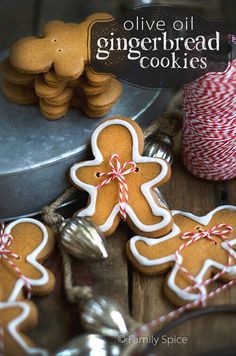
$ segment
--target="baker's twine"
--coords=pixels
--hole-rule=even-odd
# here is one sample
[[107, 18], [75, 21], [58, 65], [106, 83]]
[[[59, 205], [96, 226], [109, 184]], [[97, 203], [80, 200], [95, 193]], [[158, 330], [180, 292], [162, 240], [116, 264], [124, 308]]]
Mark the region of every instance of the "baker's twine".
[[58, 232], [58, 228], [60, 224], [64, 221], [64, 217], [59, 213], [55, 211], [62, 205], [62, 204], [73, 196], [76, 191], [75, 187], [70, 187], [60, 196], [52, 203], [48, 206], [43, 207], [42, 212], [42, 217], [45, 223], [51, 227], [53, 231]]
[[9, 249], [13, 241], [14, 240], [12, 235], [10, 234], [5, 233], [5, 226], [3, 222], [1, 222], [0, 225], [0, 261], [6, 261], [9, 266], [13, 269], [18, 276], [22, 280], [24, 284], [27, 289], [27, 298], [30, 299], [32, 294], [32, 289], [30, 283], [28, 279], [21, 270], [13, 261], [13, 259], [18, 260], [20, 259], [20, 256], [14, 252], [10, 250]]
[[211, 180], [228, 180], [236, 177], [236, 113], [235, 109], [236, 103], [236, 60], [232, 60], [225, 72], [211, 72], [184, 86], [184, 115], [182, 137], [182, 144], [183, 162], [187, 169], [193, 174], [200, 178]]
[[129, 200], [129, 193], [128, 186], [126, 178], [126, 175], [130, 174], [135, 172], [137, 168], [135, 161], [127, 161], [122, 164], [120, 156], [117, 154], [112, 154], [109, 160], [109, 164], [112, 171], [104, 172], [100, 172], [96, 175], [99, 177], [106, 177], [101, 183], [97, 185], [97, 189], [101, 189], [104, 186], [110, 184], [113, 180], [117, 179], [119, 186], [119, 209], [120, 215], [123, 221], [126, 221], [127, 212], [127, 208]]
[[[193, 283], [191, 286], [186, 288], [188, 291], [200, 288], [200, 286], [207, 286], [212, 282], [218, 280], [227, 270], [232, 265], [233, 259], [235, 263], [235, 256], [234, 251], [230, 244], [230, 241], [226, 235], [233, 232], [233, 227], [225, 223], [221, 223], [207, 230], [202, 230], [196, 233], [191, 231], [183, 233], [180, 237], [185, 241], [176, 251], [175, 255], [176, 257], [176, 262], [186, 275]], [[228, 256], [225, 268], [214, 276], [200, 283], [196, 281], [194, 277], [182, 266], [182, 258], [180, 258], [180, 252], [192, 244], [202, 239], [207, 239], [211, 243], [216, 243], [214, 236], [222, 239], [227, 246], [227, 250], [226, 251]], [[158, 318], [148, 322], [137, 328], [131, 332], [130, 337], [134, 336], [138, 338], [141, 337], [145, 337], [152, 334], [160, 326], [176, 318], [185, 313], [185, 312], [197, 307], [206, 305], [206, 301], [210, 299], [236, 284], [236, 278], [235, 278], [204, 295], [200, 291], [201, 296], [193, 301], [186, 304]], [[132, 355], [131, 351], [135, 348], [135, 344], [129, 343], [125, 349], [124, 356]]]
[[78, 303], [84, 300], [86, 300], [92, 297], [93, 293], [91, 287], [87, 286], [77, 286], [79, 285], [74, 286], [72, 281], [73, 281], [72, 271], [71, 264], [71, 258], [62, 246], [62, 244], [60, 244], [60, 251], [63, 259], [64, 275], [64, 286], [66, 291], [67, 299], [72, 303]]
[[[92, 297], [93, 293], [92, 292], [92, 288], [88, 286], [81, 286], [77, 285], [75, 286], [73, 285], [72, 266], [72, 260], [71, 258], [62, 245], [60, 239], [58, 239], [59, 248], [60, 250], [63, 262], [64, 286], [67, 298], [71, 303], [78, 303], [82, 301], [86, 300]], [[63, 203], [73, 196], [76, 191], [74, 187], [68, 189], [52, 203], [48, 206], [45, 206], [42, 210], [42, 217], [45, 223], [50, 226], [56, 235], [60, 236], [59, 228], [61, 223], [65, 220], [63, 216], [56, 211]]]
[[[225, 274], [232, 263], [236, 264], [235, 263], [234, 251], [230, 244], [226, 235], [230, 234], [233, 230], [232, 226], [222, 223], [205, 230], [199, 229], [198, 233], [194, 232], [186, 232], [181, 235], [181, 237], [185, 242], [176, 250], [175, 255], [175, 259], [176, 263], [180, 269], [193, 284], [184, 289], [184, 291], [189, 292], [198, 289], [200, 293], [199, 303], [205, 306], [205, 300], [207, 300], [207, 295], [205, 295], [201, 287], [206, 287], [215, 281], [219, 279]], [[219, 237], [227, 246], [227, 262], [223, 269], [214, 275], [203, 281], [199, 282], [196, 279], [182, 264], [183, 260], [181, 254], [182, 251], [192, 244], [196, 243], [200, 240], [205, 239], [211, 242], [212, 244], [217, 245], [217, 241], [213, 237]]]

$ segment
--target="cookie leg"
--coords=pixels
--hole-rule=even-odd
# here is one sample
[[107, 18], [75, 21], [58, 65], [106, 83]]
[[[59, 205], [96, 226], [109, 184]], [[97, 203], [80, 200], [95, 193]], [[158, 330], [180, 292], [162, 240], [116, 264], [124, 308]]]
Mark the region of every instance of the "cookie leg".
[[203, 295], [207, 295], [207, 291], [206, 287], [202, 285], [197, 288], [193, 288], [189, 289], [189, 287], [193, 286], [194, 284], [186, 275], [176, 264], [173, 269], [168, 276], [164, 287], [164, 291], [168, 299], [174, 304], [178, 306], [181, 306], [194, 301], [198, 299]]
[[39, 348], [35, 346], [33, 342], [25, 335], [24, 330], [30, 329], [36, 325], [38, 317], [37, 314], [37, 310], [34, 304], [30, 302], [9, 302], [5, 303], [0, 303], [0, 317], [4, 333], [2, 345], [0, 353], [9, 356], [13, 355], [22, 356], [32, 354], [37, 355], [46, 356], [48, 355], [47, 351]]
[[127, 211], [129, 210], [129, 216], [127, 220], [129, 225], [133, 231], [139, 235], [149, 237], [159, 237], [167, 234], [171, 229], [173, 225], [173, 221], [171, 213], [169, 210], [161, 206], [152, 198], [150, 192], [150, 199], [151, 203], [150, 205], [144, 196], [139, 196], [139, 205], [135, 204], [130, 205]]
[[110, 202], [102, 199], [102, 195], [98, 195], [97, 203], [94, 212], [91, 208], [93, 204], [91, 203], [84, 209], [76, 213], [77, 216], [86, 217], [88, 216], [94, 223], [98, 226], [105, 236], [108, 236], [112, 234], [115, 230], [120, 222], [119, 209], [118, 205], [116, 205], [115, 208], [111, 198]]

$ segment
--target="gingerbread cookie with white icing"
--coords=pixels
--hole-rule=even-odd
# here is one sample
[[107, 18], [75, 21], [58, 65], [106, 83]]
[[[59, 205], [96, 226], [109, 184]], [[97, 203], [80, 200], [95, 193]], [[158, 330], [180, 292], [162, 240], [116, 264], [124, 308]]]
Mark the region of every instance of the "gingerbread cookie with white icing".
[[0, 329], [0, 355], [10, 356], [14, 355], [21, 356], [29, 355], [46, 356], [49, 354], [46, 350], [36, 347], [32, 341], [26, 336], [24, 332], [28, 329], [34, 327], [37, 321], [38, 315], [37, 310], [34, 304], [30, 302], [6, 302], [4, 303], [0, 302], [0, 318], [1, 322]]
[[167, 182], [170, 177], [170, 167], [166, 161], [158, 158], [143, 157], [142, 154], [144, 147], [144, 136], [140, 127], [131, 119], [117, 116], [109, 119], [100, 124], [93, 133], [91, 140], [91, 146], [94, 157], [92, 160], [74, 164], [70, 170], [70, 178], [75, 187], [85, 190], [89, 193], [89, 199], [88, 206], [75, 214], [79, 216], [89, 216], [93, 222], [98, 225], [102, 232], [107, 236], [113, 233], [117, 227], [121, 218], [126, 221], [131, 228], [137, 233], [152, 237], [159, 237], [169, 232], [172, 227], [172, 216], [169, 210], [161, 205], [153, 193], [152, 188], [157, 187]]
[[29, 294], [45, 295], [52, 291], [54, 287], [55, 281], [54, 275], [46, 268], [41, 264], [53, 251], [55, 240], [53, 232], [41, 222], [31, 218], [23, 218], [12, 222], [5, 227], [2, 227], [0, 235], [0, 287], [0, 300], [5, 301], [9, 300], [12, 301], [24, 298], [24, 290]]
[[220, 206], [204, 216], [196, 216], [190, 213], [179, 211], [172, 211], [174, 219], [174, 223], [172, 231], [165, 236], [159, 239], [149, 239], [139, 236], [134, 236], [127, 244], [127, 253], [129, 259], [135, 267], [143, 273], [149, 275], [156, 275], [169, 271], [165, 285], [165, 292], [168, 298], [176, 305], [181, 305], [201, 299], [202, 301], [207, 295], [209, 285], [217, 279], [222, 279], [226, 281], [232, 280], [236, 278], [236, 254], [234, 250], [236, 246], [236, 206]]

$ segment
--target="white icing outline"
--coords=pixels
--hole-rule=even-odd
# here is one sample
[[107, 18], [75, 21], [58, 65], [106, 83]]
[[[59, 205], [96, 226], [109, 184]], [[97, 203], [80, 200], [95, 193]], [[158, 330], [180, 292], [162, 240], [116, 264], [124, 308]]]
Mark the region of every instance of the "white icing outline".
[[[41, 273], [41, 277], [37, 279], [34, 279], [26, 277], [29, 282], [31, 286], [43, 286], [49, 282], [49, 276], [47, 270], [37, 261], [37, 257], [47, 244], [48, 242], [48, 232], [44, 224], [37, 220], [30, 218], [23, 218], [14, 221], [7, 225], [5, 229], [5, 234], [11, 234], [11, 230], [17, 225], [23, 223], [28, 223], [33, 224], [39, 227], [43, 233], [43, 237], [41, 242], [36, 248], [33, 252], [26, 256], [26, 261], [35, 267]], [[8, 299], [8, 301], [15, 301], [19, 293], [25, 284], [24, 280], [20, 277], [16, 282], [14, 286]], [[23, 236], [22, 237], [22, 243], [24, 243]]]
[[[76, 171], [82, 167], [95, 166], [101, 164], [103, 161], [103, 157], [101, 152], [98, 147], [97, 142], [98, 137], [101, 131], [108, 126], [115, 125], [120, 125], [126, 127], [129, 131], [133, 139], [132, 160], [137, 163], [156, 163], [160, 165], [162, 169], [158, 176], [150, 181], [145, 183], [140, 186], [141, 191], [146, 198], [149, 205], [152, 211], [153, 215], [162, 217], [163, 218], [161, 222], [151, 225], [147, 225], [141, 222], [138, 218], [130, 205], [126, 207], [127, 214], [138, 229], [145, 232], [152, 232], [163, 228], [169, 224], [172, 218], [171, 214], [168, 210], [157, 205], [151, 192], [151, 188], [159, 183], [166, 175], [168, 171], [168, 164], [163, 160], [158, 158], [142, 157], [139, 153], [139, 140], [136, 131], [132, 125], [127, 121], [115, 118], [104, 122], [95, 129], [91, 139], [91, 145], [93, 154], [95, 158], [93, 160], [77, 163], [72, 166], [70, 170], [70, 177], [74, 184], [78, 186], [89, 193], [90, 197], [90, 204], [76, 215], [82, 217], [94, 215], [96, 208], [96, 203], [98, 187], [84, 183], [76, 177]], [[119, 204], [116, 204], [113, 209], [110, 215], [107, 219], [104, 224], [99, 226], [100, 230], [104, 232], [108, 231], [112, 226], [115, 218], [119, 212]]]
[[11, 320], [7, 326], [8, 331], [19, 345], [21, 346], [23, 350], [27, 352], [27, 354], [35, 354], [44, 356], [48, 356], [49, 354], [47, 351], [40, 348], [34, 347], [30, 347], [19, 334], [17, 331], [18, 326], [24, 321], [27, 319], [30, 314], [30, 306], [26, 303], [15, 301], [16, 302], [11, 301], [11, 302], [7, 301], [9, 302], [0, 302], [0, 307], [1, 309], [12, 308], [16, 308], [20, 307], [23, 311], [22, 312], [19, 316], [12, 320]]
[[[136, 247], [136, 241], [144, 241], [148, 246], [153, 246], [170, 239], [174, 237], [180, 233], [180, 228], [175, 224], [174, 224], [171, 232], [163, 237], [161, 238], [148, 238], [140, 236], [135, 236], [130, 239], [129, 244], [130, 250], [133, 256], [140, 265], [149, 267], [166, 263], [171, 261], [175, 262], [175, 254], [155, 259], [150, 259], [140, 254]], [[199, 298], [202, 295], [199, 293], [189, 293], [178, 287], [175, 281], [175, 278], [179, 270], [179, 266], [175, 264], [168, 277], [167, 282], [168, 287], [179, 297], [184, 300], [193, 301]], [[216, 208], [207, 214], [203, 216], [197, 216], [191, 213], [175, 210], [172, 211], [172, 215], [181, 215], [190, 218], [198, 223], [207, 226], [214, 214], [219, 211], [227, 209], [227, 210], [236, 211], [236, 206], [228, 205], [220, 206]], [[201, 282], [206, 272], [210, 267], [214, 267], [220, 271], [222, 271], [225, 266], [211, 259], [206, 259], [203, 265], [201, 270], [195, 278], [197, 282]], [[236, 265], [227, 268], [225, 272], [229, 275], [236, 274]], [[207, 288], [201, 285], [200, 289], [203, 295], [207, 295]], [[221, 242], [221, 247], [228, 251], [229, 249], [226, 242]], [[236, 238], [229, 241], [231, 247], [236, 245]], [[236, 258], [236, 251], [231, 251], [233, 256]]]

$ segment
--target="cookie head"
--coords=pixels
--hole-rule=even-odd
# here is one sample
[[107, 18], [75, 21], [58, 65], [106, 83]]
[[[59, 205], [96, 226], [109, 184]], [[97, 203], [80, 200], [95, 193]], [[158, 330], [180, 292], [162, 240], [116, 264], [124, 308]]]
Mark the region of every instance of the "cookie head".
[[[144, 147], [144, 136], [142, 131], [140, 127], [133, 121], [127, 118], [114, 117], [105, 121], [104, 124], [100, 126], [95, 131], [92, 137], [92, 150], [95, 157], [98, 149], [103, 157], [103, 161], [106, 161], [115, 153], [122, 157], [122, 161], [132, 160], [133, 148], [134, 145], [136, 150], [141, 154], [142, 154]], [[130, 132], [131, 126], [136, 134], [135, 141]], [[119, 124], [119, 121], [124, 124], [122, 125]], [[94, 144], [96, 141], [97, 145]], [[102, 126], [104, 127], [101, 129]], [[117, 122], [117, 124], [114, 123]]]
[[87, 44], [82, 43], [78, 44], [79, 40], [79, 25], [73, 24], [66, 24], [60, 21], [51, 21], [44, 26], [42, 37], [27, 37], [17, 42], [12, 48], [10, 52], [10, 60], [13, 66], [20, 71], [28, 73], [38, 73], [47, 72], [53, 65], [57, 75], [64, 79], [68, 78], [72, 79], [80, 76], [84, 68], [84, 62], [87, 58], [86, 49]]
[[51, 292], [54, 287], [55, 281], [54, 275], [41, 264], [53, 251], [55, 241], [53, 232], [39, 221], [29, 218], [15, 220], [5, 227], [4, 231], [1, 235], [1, 257], [2, 255], [0, 266], [0, 283], [2, 287], [2, 292], [1, 301], [21, 299], [24, 298], [23, 289], [34, 293], [43, 295]]

